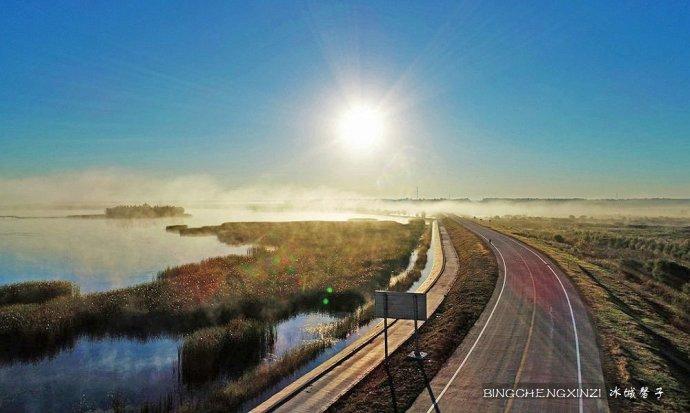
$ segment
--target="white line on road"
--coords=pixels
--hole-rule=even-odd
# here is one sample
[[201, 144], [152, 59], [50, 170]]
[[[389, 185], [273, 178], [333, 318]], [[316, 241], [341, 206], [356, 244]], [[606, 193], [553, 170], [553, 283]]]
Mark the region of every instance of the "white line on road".
[[582, 384], [581, 367], [578, 335], [575, 318], [572, 306], [567, 292], [560, 278], [552, 268], [547, 263], [547, 266], [551, 271], [554, 275], [558, 281], [565, 295], [566, 299], [570, 312], [573, 327], [575, 342], [577, 363], [578, 379], [578, 383], [580, 391], [579, 398], [579, 412], [582, 413], [583, 411], [582, 388]]
[[[538, 254], [531, 249], [531, 248], [521, 244], [514, 240], [513, 241], [514, 243], [523, 247], [539, 258], [546, 265], [556, 278], [560, 285], [565, 296], [569, 309], [571, 317], [573, 328], [575, 343], [577, 365], [578, 381], [578, 385], [580, 390], [579, 399], [579, 412], [583, 413], [583, 402], [581, 394], [582, 386], [581, 363], [579, 347], [579, 342], [576, 321], [569, 296], [560, 278], [550, 265]], [[508, 238], [512, 240], [509, 236]]]
[[[451, 378], [443, 389], [439, 394], [436, 400], [436, 405], [438, 403], [446, 392], [473, 351], [488, 325], [500, 301], [506, 282], [507, 274], [508, 276], [506, 263], [500, 250], [493, 244], [489, 242], [489, 243], [500, 255], [503, 262], [504, 270], [504, 274], [502, 286], [496, 301], [488, 318], [472, 346]], [[429, 413], [435, 408], [433, 402], [427, 411]], [[483, 237], [488, 242], [487, 238], [480, 234], [477, 234]]]

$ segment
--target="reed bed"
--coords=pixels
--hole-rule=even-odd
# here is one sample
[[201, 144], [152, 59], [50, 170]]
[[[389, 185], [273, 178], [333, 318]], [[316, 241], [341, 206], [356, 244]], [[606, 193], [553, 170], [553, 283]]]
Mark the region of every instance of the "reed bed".
[[229, 256], [212, 258], [162, 271], [156, 281], [122, 289], [84, 295], [64, 295], [39, 303], [3, 305], [0, 309], [0, 362], [22, 359], [36, 359], [70, 345], [81, 335], [99, 336], [104, 335], [144, 337], [160, 334], [190, 333], [201, 328], [223, 325], [241, 317], [270, 323], [306, 310], [331, 312], [352, 311], [366, 301], [375, 289], [385, 287], [390, 277], [407, 265], [409, 257], [424, 229], [424, 221], [417, 220], [405, 225], [393, 222], [300, 222], [278, 223], [228, 223], [214, 227], [181, 230], [181, 235], [213, 234], [226, 243], [249, 243], [258, 246], [252, 256]]
[[16, 304], [34, 304], [43, 303], [58, 297], [78, 295], [79, 291], [78, 287], [71, 282], [55, 280], [56, 281], [30, 281], [0, 286], [0, 306]]
[[[416, 251], [417, 252], [415, 264], [407, 271], [391, 280], [389, 284], [389, 289], [395, 291], [407, 291], [415, 282], [419, 280], [428, 260], [428, 252], [430, 248], [432, 227], [430, 225], [424, 232], [419, 241], [419, 246]], [[371, 321], [374, 317], [373, 304], [373, 300], [369, 300], [346, 317], [324, 327], [325, 332], [331, 337], [335, 339], [344, 339], [350, 334]]]
[[266, 350], [272, 340], [270, 329], [265, 325], [256, 321], [243, 319], [236, 319], [225, 325], [201, 329], [186, 337], [181, 350], [182, 365], [181, 369], [184, 380], [189, 383], [205, 382], [216, 377], [222, 372], [229, 375], [236, 375], [241, 373], [249, 367], [256, 365], [266, 356]]
[[186, 412], [194, 412], [198, 411], [211, 412], [225, 412], [237, 410], [243, 402], [257, 396], [267, 388], [277, 383], [313, 359], [332, 343], [326, 338], [305, 343], [289, 352], [273, 363], [264, 363], [246, 373], [223, 388], [216, 391], [205, 401], [197, 405], [186, 405], [181, 411]]

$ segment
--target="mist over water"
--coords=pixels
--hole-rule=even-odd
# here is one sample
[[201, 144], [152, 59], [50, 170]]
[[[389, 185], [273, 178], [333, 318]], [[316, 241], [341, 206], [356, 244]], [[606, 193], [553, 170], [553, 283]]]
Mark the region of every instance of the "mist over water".
[[[0, 285], [30, 280], [59, 279], [74, 281], [83, 292], [102, 291], [143, 283], [155, 278], [156, 274], [167, 267], [201, 260], [208, 257], [232, 254], [247, 254], [249, 245], [230, 246], [219, 242], [215, 236], [184, 236], [164, 230], [167, 225], [185, 225], [195, 227], [233, 221], [281, 221], [371, 219], [381, 218], [407, 222], [407, 217], [391, 218], [357, 213], [291, 210], [280, 212], [235, 206], [206, 209], [187, 209], [191, 217], [144, 219], [69, 218], [65, 215], [86, 215], [103, 213], [102, 209], [7, 208], [0, 211], [0, 241]], [[130, 337], [95, 337], [83, 336], [56, 354], [33, 362], [16, 361], [0, 365], [0, 410], [46, 411], [46, 406], [58, 411], [109, 408], [112, 398], [119, 395], [135, 405], [189, 390], [179, 382], [178, 350], [182, 343], [182, 336], [148, 337], [144, 340]], [[270, 351], [276, 357], [319, 334], [317, 326], [337, 319], [330, 315], [316, 313], [296, 316], [277, 325], [275, 329], [275, 342]]]
[[[480, 201], [462, 200], [377, 200], [336, 193], [295, 191], [291, 193], [276, 191], [276, 195], [293, 197], [249, 202], [236, 199], [231, 202], [224, 196], [213, 202], [187, 199], [188, 203], [158, 198], [160, 202], [145, 199], [138, 201], [183, 206], [190, 217], [144, 219], [66, 218], [67, 215], [101, 214], [106, 206], [137, 202], [137, 198], [124, 198], [132, 201], [103, 203], [100, 207], [82, 208], [79, 203], [48, 208], [43, 203], [0, 208], [0, 242], [0, 284], [31, 280], [60, 279], [74, 281], [84, 292], [101, 291], [143, 283], [154, 279], [157, 273], [165, 268], [221, 255], [247, 253], [248, 245], [230, 246], [219, 242], [215, 236], [184, 236], [164, 230], [167, 225], [207, 226], [233, 221], [282, 221], [372, 219], [384, 219], [407, 223], [410, 216], [431, 215], [446, 213], [483, 217], [498, 215], [524, 215], [557, 217], [578, 216], [652, 216], [689, 217], [690, 200], [533, 200], [489, 199]], [[74, 346], [35, 363], [16, 363], [0, 367], [0, 382], [5, 382], [2, 393], [23, 407], [40, 412], [42, 403], [69, 409], [75, 406], [74, 394], [82, 394], [91, 407], [107, 407], [109, 394], [115, 392], [127, 395], [128, 401], [136, 404], [146, 401], [150, 394], [163, 395], [178, 391], [178, 348], [181, 344], [181, 336], [150, 337], [145, 341], [125, 337], [79, 338]], [[277, 356], [319, 333], [311, 328], [334, 320], [333, 316], [321, 314], [301, 314], [276, 325], [276, 341], [271, 351]], [[311, 367], [342, 347], [349, 341], [344, 340], [310, 363]], [[42, 393], [36, 398], [33, 394], [33, 388], [51, 387], [61, 394]], [[429, 261], [423, 275], [428, 275]]]
[[285, 221], [308, 220], [342, 220], [371, 217], [365, 214], [290, 211], [281, 213], [254, 211], [241, 208], [222, 208], [218, 209], [190, 209], [191, 217], [147, 219], [105, 219], [53, 218], [73, 214], [99, 214], [103, 210], [32, 209], [28, 210], [0, 209], [0, 215], [32, 216], [37, 218], [0, 218], [0, 284], [34, 280], [61, 279], [75, 282], [83, 292], [101, 291], [138, 284], [152, 280], [158, 272], [168, 267], [199, 261], [205, 258], [231, 254], [245, 254], [248, 246], [229, 246], [218, 241], [215, 236], [185, 237], [164, 230], [167, 225], [185, 224], [191, 227], [207, 225], [216, 225], [230, 221]]
[[[172, 176], [139, 172], [122, 168], [102, 168], [48, 174], [19, 178], [0, 178], [0, 215], [33, 215], [45, 213], [46, 208], [68, 207], [75, 211], [86, 207], [97, 210], [120, 204], [169, 204], [195, 209], [210, 209], [193, 217], [188, 225], [215, 225], [227, 220], [290, 220], [311, 219], [342, 220], [352, 213], [391, 213], [403, 215], [430, 214], [448, 212], [471, 216], [520, 215], [554, 217], [582, 216], [607, 217], [617, 216], [690, 218], [690, 199], [587, 199], [575, 198], [553, 199], [525, 198], [485, 198], [481, 200], [459, 199], [391, 200], [386, 197], [341, 190], [327, 186], [305, 187], [298, 184], [230, 184], [206, 174]], [[425, 194], [422, 198], [435, 198]]]
[[[211, 237], [189, 237], [183, 238], [165, 231], [166, 226], [180, 221], [170, 219], [138, 220], [89, 219], [69, 218], [34, 218], [28, 219], [0, 218], [0, 284], [32, 280], [61, 279], [75, 282], [83, 292], [100, 291], [128, 286], [152, 280], [159, 271], [168, 267], [201, 260], [207, 257], [230, 254], [232, 250]], [[52, 214], [61, 211], [43, 211]], [[93, 213], [98, 211], [81, 211]]]

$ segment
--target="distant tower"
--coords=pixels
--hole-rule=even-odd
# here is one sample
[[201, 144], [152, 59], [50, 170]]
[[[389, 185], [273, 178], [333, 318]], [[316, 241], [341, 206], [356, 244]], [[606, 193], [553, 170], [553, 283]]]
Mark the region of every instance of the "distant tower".
[[419, 189], [417, 185], [416, 190], [416, 198], [418, 201], [419, 197]]

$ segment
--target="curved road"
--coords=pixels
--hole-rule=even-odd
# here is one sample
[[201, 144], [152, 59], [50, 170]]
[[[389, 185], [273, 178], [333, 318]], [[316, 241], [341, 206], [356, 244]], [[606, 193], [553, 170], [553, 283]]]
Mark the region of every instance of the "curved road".
[[[491, 248], [496, 256], [500, 272], [496, 288], [484, 312], [458, 348], [431, 382], [441, 412], [516, 411], [534, 412], [541, 411], [574, 412], [608, 411], [608, 407], [595, 332], [584, 304], [568, 278], [549, 258], [517, 240], [466, 220], [458, 220], [466, 227], [483, 238], [492, 240]], [[542, 389], [542, 396], [549, 389], [561, 388], [570, 390], [569, 398], [497, 398], [483, 397], [490, 388], [510, 389], [524, 397], [525, 391]], [[409, 410], [420, 412], [432, 412], [433, 408], [429, 394], [423, 391]], [[583, 396], [592, 388], [600, 388], [602, 398], [591, 399]], [[572, 392], [583, 388], [583, 393], [574, 396]]]

